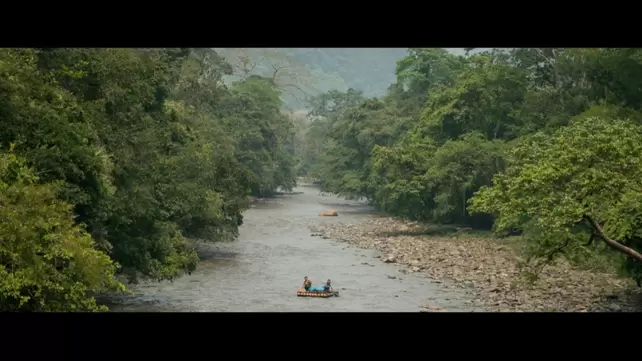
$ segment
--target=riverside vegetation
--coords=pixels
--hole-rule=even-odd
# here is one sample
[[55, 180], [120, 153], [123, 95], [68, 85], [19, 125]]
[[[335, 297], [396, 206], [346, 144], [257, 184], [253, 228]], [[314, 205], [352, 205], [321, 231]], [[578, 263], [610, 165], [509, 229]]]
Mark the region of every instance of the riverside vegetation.
[[[314, 229], [355, 244], [384, 250], [392, 258], [437, 277], [447, 277], [476, 289], [486, 304], [506, 309], [541, 310], [604, 309], [594, 305], [611, 298], [627, 299], [642, 282], [642, 88], [642, 50], [629, 48], [611, 49], [524, 48], [491, 50], [468, 56], [456, 56], [442, 49], [409, 49], [407, 56], [397, 63], [397, 81], [382, 98], [364, 98], [359, 91], [329, 92], [313, 98], [310, 122], [304, 133], [298, 173], [319, 179], [323, 191], [355, 199], [362, 198], [396, 218], [417, 223], [390, 220], [357, 226], [341, 225]], [[388, 235], [396, 229], [435, 228], [429, 224], [460, 228], [459, 237]], [[610, 305], [610, 310], [622, 309], [621, 305]], [[495, 231], [492, 237], [479, 231]]]
[[221, 77], [232, 72], [231, 66], [212, 50], [182, 49], [0, 49], [0, 60], [0, 213], [0, 309], [45, 311], [104, 310], [94, 297], [100, 293], [125, 291], [124, 278], [131, 282], [142, 280], [171, 280], [195, 269], [198, 259], [190, 239], [216, 242], [234, 239], [242, 222], [242, 212], [248, 208], [248, 195], [267, 196], [278, 188], [291, 189], [296, 182], [293, 151], [293, 123], [281, 110], [280, 92], [269, 78], [248, 76], [227, 86]]
[[[396, 79], [384, 96], [369, 99], [358, 89], [342, 87], [316, 95], [304, 90], [305, 74], [274, 49], [263, 74], [251, 73], [256, 64], [242, 54], [223, 58], [216, 51], [203, 49], [37, 49], [0, 49], [0, 265], [0, 310], [105, 311], [94, 297], [105, 292], [125, 292], [124, 282], [172, 280], [194, 270], [198, 262], [193, 241], [221, 242], [235, 239], [250, 197], [268, 197], [279, 188], [290, 191], [299, 175], [319, 179], [323, 190], [349, 198], [363, 198], [399, 220], [376, 221], [358, 226], [338, 225], [323, 230], [354, 244], [384, 250], [388, 262], [398, 262], [437, 278], [449, 277], [459, 284], [476, 289], [484, 303], [502, 309], [585, 310], [590, 300], [630, 296], [629, 287], [642, 285], [641, 227], [642, 175], [642, 49], [531, 48], [484, 51], [471, 55], [454, 55], [442, 49], [410, 49], [396, 65]], [[308, 119], [294, 118], [283, 110], [286, 89], [304, 89], [295, 96], [308, 93]], [[433, 224], [471, 234], [449, 237], [430, 235]], [[363, 84], [366, 72], [346, 83]], [[342, 83], [332, 76], [321, 77], [329, 84]]]

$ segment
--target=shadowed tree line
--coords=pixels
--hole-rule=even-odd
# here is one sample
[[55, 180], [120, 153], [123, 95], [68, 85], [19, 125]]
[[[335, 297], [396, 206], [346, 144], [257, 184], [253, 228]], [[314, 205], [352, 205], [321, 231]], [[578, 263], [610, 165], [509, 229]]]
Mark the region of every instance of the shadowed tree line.
[[191, 240], [214, 242], [233, 240], [237, 236], [250, 195], [267, 196], [281, 188], [288, 190], [295, 186], [294, 127], [290, 118], [283, 114], [280, 90], [269, 78], [251, 76], [226, 86], [222, 80], [233, 68], [213, 51], [200, 49], [0, 49], [0, 245], [0, 309], [53, 311], [102, 310], [93, 297], [98, 293], [125, 289], [115, 276], [123, 275], [133, 282], [140, 280], [170, 280], [195, 269], [198, 261]]
[[532, 48], [492, 50], [470, 55], [453, 55], [442, 49], [412, 49], [396, 65], [396, 82], [382, 98], [364, 98], [359, 91], [331, 91], [311, 99], [310, 123], [297, 139], [298, 173], [321, 179], [323, 190], [350, 198], [365, 198], [383, 211], [408, 219], [494, 230], [500, 235], [521, 234], [533, 264], [543, 265], [561, 255], [574, 262], [585, 263], [606, 261], [640, 283], [642, 279], [642, 132], [642, 50], [629, 48], [616, 49]]

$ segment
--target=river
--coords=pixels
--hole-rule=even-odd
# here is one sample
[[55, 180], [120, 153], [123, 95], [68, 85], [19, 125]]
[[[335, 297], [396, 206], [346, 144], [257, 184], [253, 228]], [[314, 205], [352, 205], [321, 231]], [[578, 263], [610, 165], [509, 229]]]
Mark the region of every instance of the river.
[[[308, 226], [325, 222], [339, 222], [354, 223], [380, 216], [363, 203], [320, 194], [316, 186], [302, 185], [289, 194], [266, 200], [245, 212], [239, 239], [233, 242], [199, 245], [199, 253], [202, 259], [196, 271], [172, 282], [155, 282], [139, 284], [131, 288], [135, 295], [123, 296], [112, 300], [110, 307], [115, 312], [357, 312], [417, 312], [422, 304], [433, 302], [450, 311], [480, 311], [465, 302], [473, 298], [462, 290], [445, 288], [442, 284], [434, 283], [420, 274], [404, 274], [400, 272], [401, 266], [383, 263], [377, 256], [377, 251], [352, 248], [337, 241], [312, 236]], [[332, 278], [334, 289], [340, 291], [340, 297], [324, 298], [296, 297], [296, 291], [306, 275], [316, 284]], [[333, 208], [339, 212], [339, 217], [319, 217], [318, 212]]]

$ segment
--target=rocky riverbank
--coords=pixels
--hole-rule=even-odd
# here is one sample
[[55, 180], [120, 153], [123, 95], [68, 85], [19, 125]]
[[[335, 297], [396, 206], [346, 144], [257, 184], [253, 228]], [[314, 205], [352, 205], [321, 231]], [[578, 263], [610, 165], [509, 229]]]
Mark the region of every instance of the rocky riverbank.
[[[577, 312], [606, 311], [614, 312], [635, 311], [639, 292], [633, 289], [631, 282], [608, 273], [597, 273], [576, 269], [562, 262], [544, 269], [538, 281], [532, 285], [522, 282], [518, 269], [519, 253], [516, 249], [492, 238], [457, 235], [443, 236], [427, 236], [422, 226], [416, 223], [401, 221], [390, 218], [381, 218], [358, 224], [335, 223], [310, 227], [315, 233], [362, 248], [376, 249], [384, 254], [381, 261], [403, 265], [399, 272], [410, 273], [422, 273], [446, 287], [462, 288], [476, 295], [479, 305], [490, 311], [573, 311]], [[438, 304], [426, 305], [426, 310], [434, 311], [441, 310]]]

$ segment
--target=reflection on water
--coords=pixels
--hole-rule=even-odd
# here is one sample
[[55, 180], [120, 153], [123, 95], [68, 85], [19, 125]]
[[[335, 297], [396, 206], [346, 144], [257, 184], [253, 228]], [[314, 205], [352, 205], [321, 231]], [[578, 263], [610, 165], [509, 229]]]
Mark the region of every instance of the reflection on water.
[[[311, 236], [308, 225], [330, 222], [356, 222], [378, 216], [371, 208], [362, 203], [321, 195], [315, 187], [303, 186], [293, 191], [303, 194], [286, 194], [257, 204], [246, 212], [238, 241], [220, 244], [199, 244], [198, 250], [202, 260], [196, 271], [173, 282], [147, 283], [135, 286], [135, 296], [125, 296], [113, 300], [112, 311], [170, 311], [193, 312], [238, 311], [258, 312], [309, 311], [418, 311], [420, 305], [429, 299], [436, 299], [441, 306], [452, 311], [470, 311], [471, 307], [463, 305], [469, 296], [444, 289], [419, 275], [404, 275], [398, 272], [398, 266], [383, 263], [374, 258], [375, 251], [349, 248], [344, 244]], [[332, 279], [335, 288], [341, 291], [341, 298], [296, 298], [296, 291], [306, 274], [317, 284], [328, 278]], [[318, 213], [331, 208], [337, 210], [339, 217], [319, 217]]]

